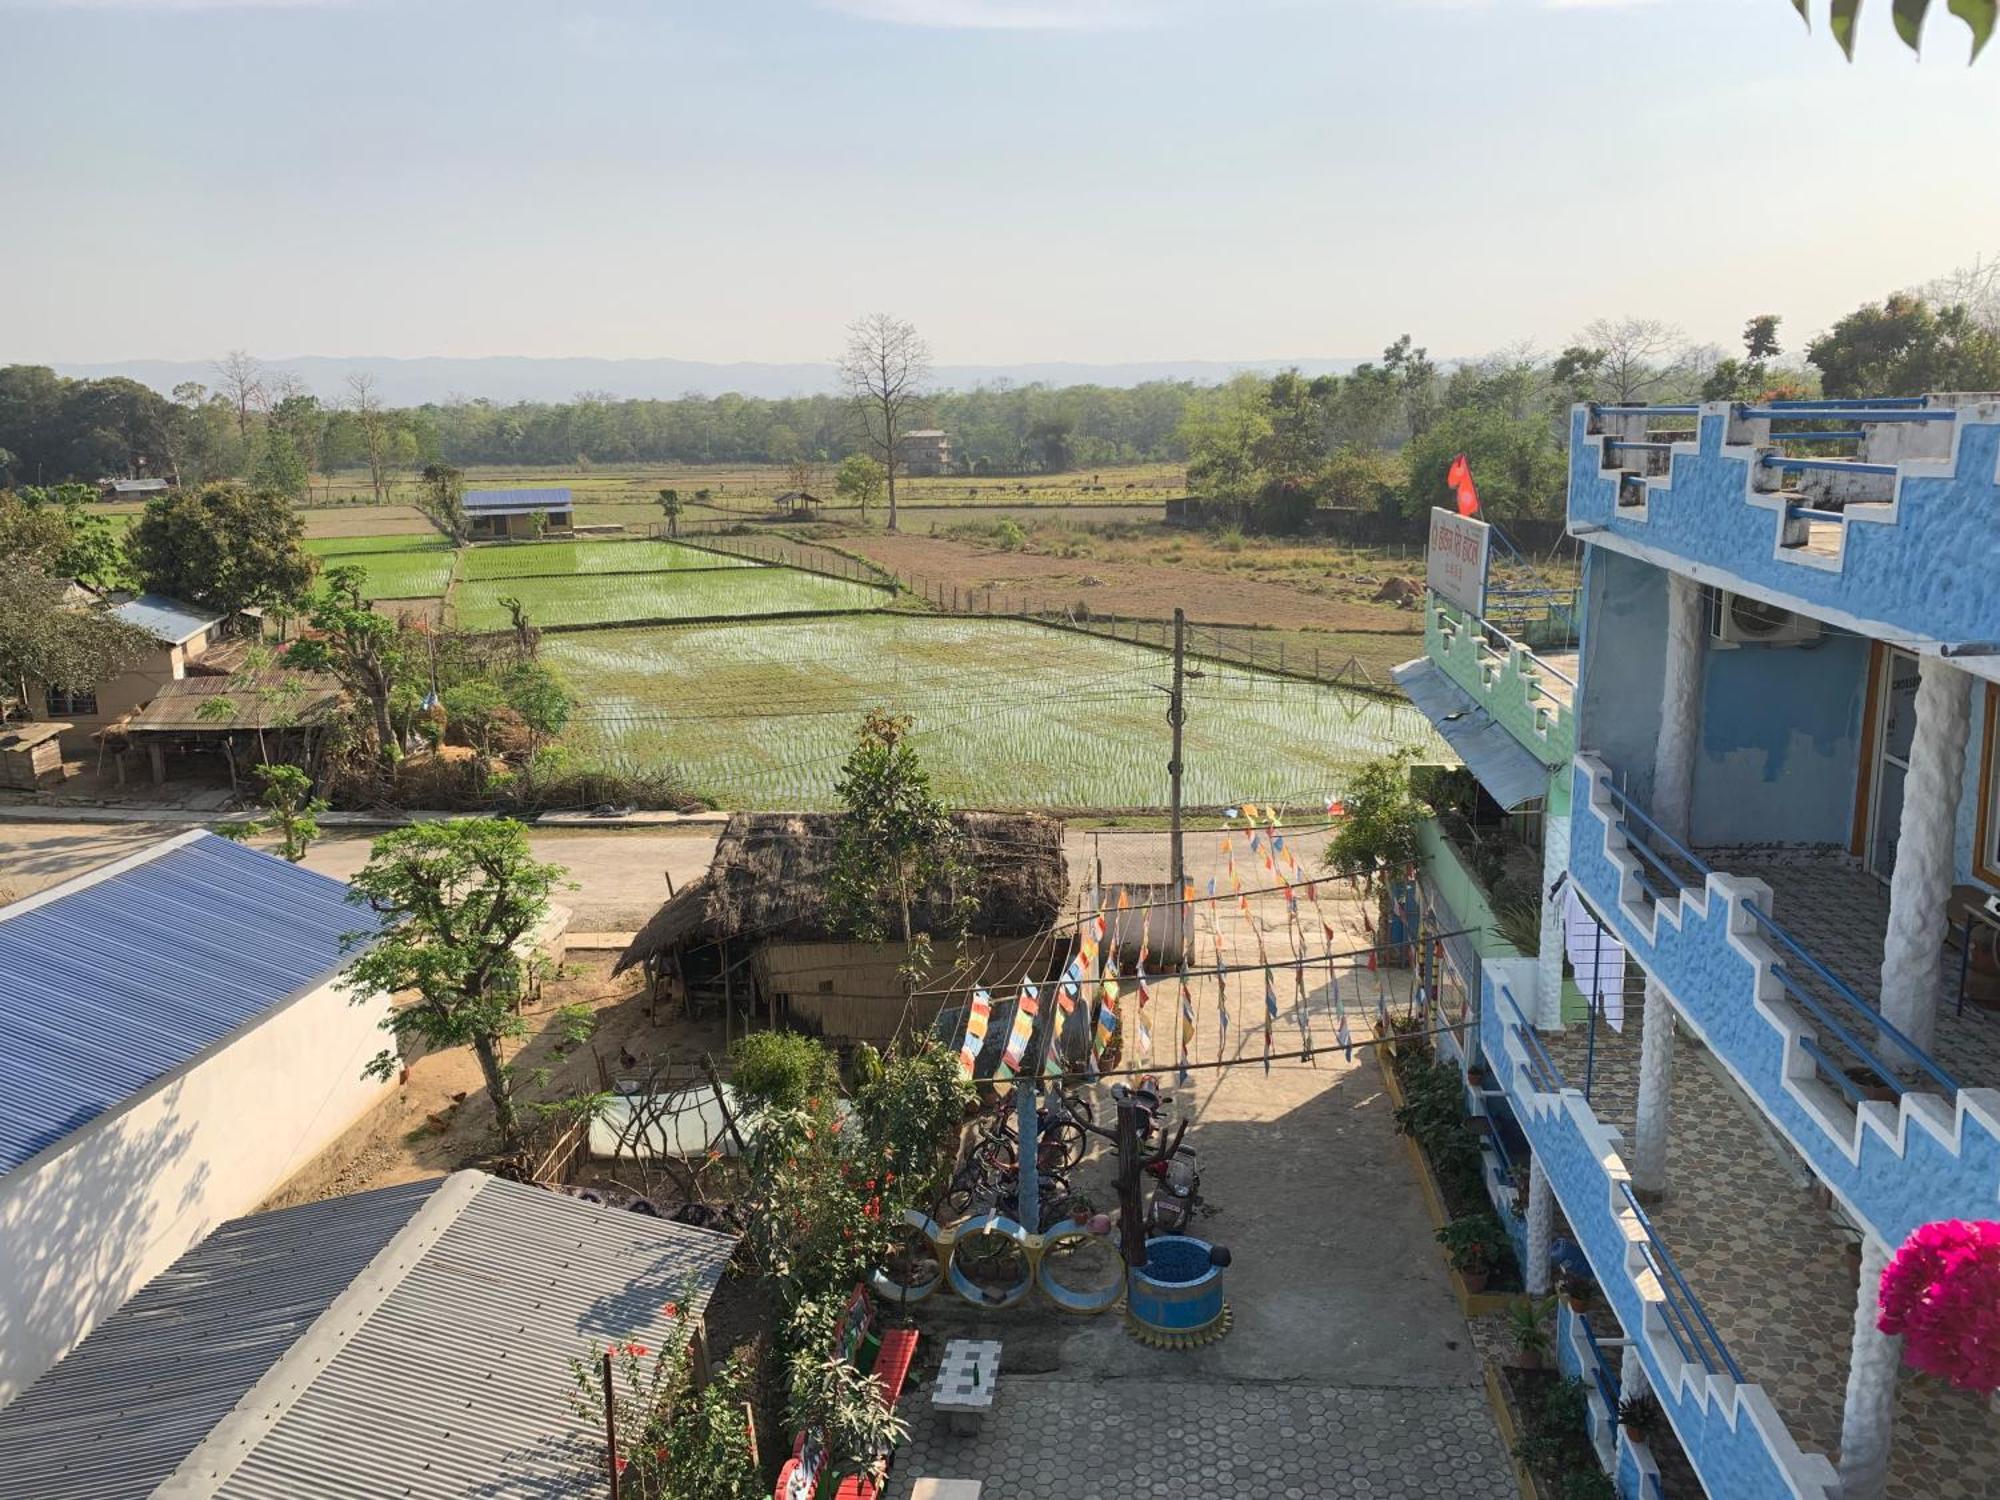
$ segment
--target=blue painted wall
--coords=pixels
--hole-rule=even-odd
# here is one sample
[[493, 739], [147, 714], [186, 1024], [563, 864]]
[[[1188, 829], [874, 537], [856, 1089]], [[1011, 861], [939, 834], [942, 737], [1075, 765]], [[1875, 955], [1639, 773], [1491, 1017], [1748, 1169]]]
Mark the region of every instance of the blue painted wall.
[[1943, 477], [1903, 479], [1899, 515], [1893, 523], [1850, 525], [1839, 572], [1808, 565], [1778, 550], [1779, 514], [1746, 500], [1747, 461], [1721, 452], [1727, 424], [1723, 406], [1713, 406], [1699, 418], [1699, 452], [1674, 455], [1669, 483], [1652, 491], [1643, 518], [1616, 505], [1617, 477], [1599, 473], [1600, 446], [1587, 436], [1587, 410], [1573, 411], [1569, 507], [1571, 528], [1598, 527], [1615, 536], [1683, 558], [1795, 600], [1810, 614], [1832, 609], [1877, 628], [1882, 636], [1950, 643], [2000, 639], [2000, 588], [1993, 587], [1993, 559], [2000, 555], [2000, 425], [1960, 422], [1955, 472]]
[[1870, 643], [1853, 635], [1829, 634], [1812, 647], [1749, 646], [1706, 651], [1702, 741], [1695, 776], [1692, 834], [1696, 844], [1781, 843], [1847, 844], [1851, 831]]
[[1638, 797], [1650, 800], [1655, 752], [1660, 732], [1667, 620], [1667, 575], [1656, 567], [1594, 546], [1590, 549], [1584, 597], [1586, 628], [1577, 720], [1578, 747], [1600, 758], [1625, 777], [1627, 787]]
[[1984, 684], [1975, 684], [1974, 711], [1956, 827], [1955, 861], [1956, 877], [1959, 882], [1994, 888], [1991, 882], [1981, 880], [1974, 871], [1974, 859], [1978, 812], [1988, 789], [1981, 779], [1981, 764], [1985, 727], [1990, 709], [1989, 696]]

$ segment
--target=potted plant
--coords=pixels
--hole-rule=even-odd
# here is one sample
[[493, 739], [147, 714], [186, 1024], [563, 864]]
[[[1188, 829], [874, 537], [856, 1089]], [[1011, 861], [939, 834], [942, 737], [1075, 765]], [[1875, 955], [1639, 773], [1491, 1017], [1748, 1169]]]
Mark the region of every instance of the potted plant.
[[1557, 1500], [1619, 1500], [1617, 1488], [1613, 1480], [1600, 1469], [1588, 1467], [1573, 1468], [1562, 1477]]
[[1510, 1304], [1506, 1315], [1507, 1329], [1516, 1349], [1515, 1366], [1525, 1370], [1539, 1370], [1545, 1368], [1548, 1354], [1551, 1348], [1551, 1338], [1547, 1320], [1554, 1307], [1554, 1298], [1535, 1299], [1524, 1297]]
[[1571, 1270], [1561, 1272], [1558, 1281], [1559, 1291], [1565, 1303], [1574, 1314], [1588, 1311], [1593, 1306], [1598, 1284], [1590, 1275]]
[[1618, 1402], [1617, 1421], [1630, 1444], [1648, 1443], [1658, 1430], [1663, 1417], [1662, 1409], [1656, 1397], [1650, 1392], [1643, 1392]]
[[1497, 1219], [1490, 1213], [1463, 1214], [1436, 1231], [1435, 1237], [1445, 1249], [1450, 1265], [1462, 1278], [1468, 1292], [1483, 1291], [1494, 1265], [1503, 1237], [1503, 1231]]

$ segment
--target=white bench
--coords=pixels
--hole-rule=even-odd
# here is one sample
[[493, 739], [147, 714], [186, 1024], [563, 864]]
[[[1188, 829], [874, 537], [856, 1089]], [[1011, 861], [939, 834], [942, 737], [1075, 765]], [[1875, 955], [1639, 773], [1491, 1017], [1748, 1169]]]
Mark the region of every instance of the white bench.
[[954, 1339], [946, 1343], [943, 1358], [930, 1395], [933, 1408], [947, 1415], [951, 1432], [961, 1436], [976, 1433], [993, 1406], [999, 1377], [1002, 1346], [1001, 1341]]

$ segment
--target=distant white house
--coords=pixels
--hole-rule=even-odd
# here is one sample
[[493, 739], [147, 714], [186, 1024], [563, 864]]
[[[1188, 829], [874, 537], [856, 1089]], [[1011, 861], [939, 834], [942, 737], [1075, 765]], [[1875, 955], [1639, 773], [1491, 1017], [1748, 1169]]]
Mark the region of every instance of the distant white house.
[[569, 488], [542, 488], [484, 489], [464, 491], [462, 501], [475, 539], [528, 539], [538, 534], [534, 519], [538, 514], [546, 518], [541, 529], [547, 533], [569, 533], [573, 528], [573, 500]]
[[904, 473], [912, 475], [943, 475], [953, 471], [953, 449], [951, 436], [941, 429], [917, 429], [905, 433], [898, 439], [897, 450], [899, 463]]
[[344, 883], [202, 831], [192, 831], [0, 909], [0, 1376], [0, 1406], [8, 1403], [145, 1283], [218, 1225], [259, 1205], [379, 1100], [386, 1085], [363, 1077], [366, 1063], [385, 1047], [385, 1001], [356, 1002], [338, 983], [353, 958], [342, 937], [371, 925], [367, 912], [347, 902]]

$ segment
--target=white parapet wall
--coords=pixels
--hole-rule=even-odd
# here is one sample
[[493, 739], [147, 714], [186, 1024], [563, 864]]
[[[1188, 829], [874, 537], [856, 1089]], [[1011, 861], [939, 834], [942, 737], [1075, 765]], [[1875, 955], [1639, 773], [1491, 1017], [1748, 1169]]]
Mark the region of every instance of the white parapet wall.
[[140, 1287], [223, 1222], [251, 1211], [384, 1097], [386, 1085], [363, 1075], [368, 1061], [394, 1041], [380, 1026], [387, 1007], [373, 996], [358, 1002], [335, 976], [263, 1014], [112, 1110], [91, 1119], [0, 1179], [0, 1406], [12, 1400]]

